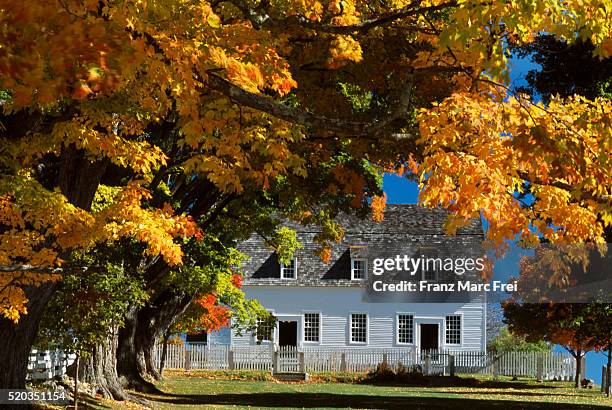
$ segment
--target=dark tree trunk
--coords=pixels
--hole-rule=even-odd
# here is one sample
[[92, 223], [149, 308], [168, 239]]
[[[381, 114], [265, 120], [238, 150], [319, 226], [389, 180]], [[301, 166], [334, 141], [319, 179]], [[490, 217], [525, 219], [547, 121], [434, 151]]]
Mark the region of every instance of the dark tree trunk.
[[155, 385], [148, 379], [144, 357], [142, 350], [144, 336], [139, 330], [139, 309], [133, 308], [126, 316], [123, 327], [119, 330], [119, 340], [117, 354], [117, 369], [118, 373], [123, 380], [125, 387], [142, 392], [157, 392]]
[[612, 346], [611, 344], [608, 348], [607, 357], [606, 378], [606, 384], [605, 388], [606, 394], [609, 398], [612, 394]]
[[163, 379], [163, 372], [165, 365], [167, 354], [168, 342], [170, 337], [170, 333], [167, 329], [164, 333], [162, 343], [162, 351], [160, 361], [159, 373], [162, 377]]
[[92, 394], [99, 394], [106, 398], [110, 398], [116, 400], [127, 400], [129, 396], [122, 387], [117, 374], [116, 355], [117, 338], [116, 333], [111, 331], [108, 338], [102, 343], [96, 346], [87, 357], [81, 357], [78, 366], [78, 371], [75, 364], [69, 371], [69, 374], [76, 377], [77, 371], [80, 381], [88, 383], [92, 386]]
[[118, 374], [125, 379], [127, 387], [138, 391], [149, 392], [158, 391], [150, 380], [161, 380], [161, 374], [157, 369], [153, 360], [154, 356], [155, 343], [173, 323], [185, 310], [194, 297], [190, 295], [179, 295], [167, 291], [162, 293], [143, 308], [131, 311], [126, 320], [125, 325], [119, 332], [118, 361]]
[[575, 388], [579, 388], [580, 387], [581, 377], [581, 371], [582, 359], [583, 359], [582, 355], [582, 351], [583, 350], [580, 349], [576, 350], [575, 358], [576, 360], [575, 381]]
[[27, 367], [30, 353], [44, 309], [56, 289], [56, 283], [46, 282], [37, 287], [30, 287], [24, 288], [25, 294], [28, 299], [27, 308], [28, 313], [16, 324], [4, 318], [0, 318], [0, 389], [25, 389], [26, 383]]

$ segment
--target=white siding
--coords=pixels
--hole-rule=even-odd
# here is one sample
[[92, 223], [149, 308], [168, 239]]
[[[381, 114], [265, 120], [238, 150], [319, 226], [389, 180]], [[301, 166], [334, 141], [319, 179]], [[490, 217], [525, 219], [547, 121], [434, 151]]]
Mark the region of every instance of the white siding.
[[[451, 314], [462, 314], [462, 343], [460, 347], [454, 346], [448, 348], [466, 349], [485, 349], [485, 337], [484, 323], [485, 305], [480, 303], [460, 304], [443, 304], [423, 303], [417, 304], [395, 303], [366, 303], [362, 301], [362, 289], [358, 288], [322, 287], [244, 286], [247, 297], [259, 300], [262, 305], [273, 312], [280, 320], [298, 320], [298, 344], [302, 344], [302, 315], [304, 311], [321, 311], [321, 346], [349, 346], [349, 318], [351, 312], [362, 312], [368, 314], [368, 347], [396, 347], [396, 314], [400, 312], [413, 314], [415, 319], [415, 343], [419, 343], [419, 336], [418, 326], [423, 323], [438, 323], [439, 327], [441, 348], [445, 348], [444, 327], [445, 316]], [[231, 342], [236, 345], [247, 345], [256, 343], [250, 334], [239, 336], [234, 333]]]

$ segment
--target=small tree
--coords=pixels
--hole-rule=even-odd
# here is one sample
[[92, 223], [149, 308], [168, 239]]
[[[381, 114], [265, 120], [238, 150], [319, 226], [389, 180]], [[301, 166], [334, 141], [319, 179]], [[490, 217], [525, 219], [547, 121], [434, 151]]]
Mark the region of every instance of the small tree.
[[544, 340], [532, 341], [527, 341], [525, 336], [516, 335], [509, 330], [508, 327], [503, 327], [495, 337], [490, 340], [487, 346], [488, 350], [497, 352], [518, 351], [541, 352], [548, 352], [551, 350], [551, 346]]

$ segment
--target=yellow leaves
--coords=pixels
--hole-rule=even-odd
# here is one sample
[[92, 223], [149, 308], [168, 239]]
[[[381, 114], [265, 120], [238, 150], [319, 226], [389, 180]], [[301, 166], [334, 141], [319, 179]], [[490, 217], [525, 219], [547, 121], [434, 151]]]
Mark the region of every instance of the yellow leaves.
[[[282, 95], [286, 94], [293, 88], [297, 86], [291, 75], [287, 62], [279, 56], [276, 49], [264, 44], [247, 43], [234, 50], [230, 51], [218, 46], [208, 46], [207, 51], [212, 63], [218, 67], [225, 69], [227, 78], [235, 84], [239, 85], [246, 90], [257, 93], [261, 89], [268, 87]], [[247, 27], [233, 27], [237, 35], [246, 35]]]
[[[612, 126], [608, 118], [611, 102], [601, 99], [591, 101], [578, 97], [565, 100], [553, 99], [547, 107], [514, 97], [502, 103], [485, 93], [472, 95], [457, 93], [430, 109], [422, 109], [418, 115], [421, 137], [419, 141], [424, 147], [426, 155], [419, 168], [422, 182], [420, 200], [428, 206], [443, 206], [453, 211], [457, 218], [479, 217], [481, 212], [490, 225], [489, 238], [497, 245], [520, 234], [526, 242], [537, 240], [534, 226], [543, 237], [555, 242], [602, 241], [603, 225], [600, 218], [607, 208], [602, 205], [610, 195], [612, 166], [608, 158]], [[531, 195], [530, 205], [514, 196], [517, 191]], [[449, 223], [453, 230], [458, 224], [452, 219]]]
[[361, 47], [358, 41], [355, 40], [352, 36], [344, 35], [338, 35], [331, 41], [330, 48], [330, 58], [327, 63], [329, 67], [337, 68], [342, 66], [349, 62], [359, 62], [363, 60]]
[[5, 266], [24, 265], [33, 266], [31, 270], [0, 275], [0, 313], [14, 321], [24, 312], [25, 296], [21, 290], [22, 286], [38, 286], [44, 281], [59, 280], [60, 275], [45, 273], [48, 269], [61, 265], [60, 255], [74, 249], [86, 249], [97, 243], [117, 240], [121, 238], [132, 238], [147, 244], [146, 252], [152, 255], [160, 255], [171, 265], [180, 264], [182, 259], [180, 241], [193, 237], [200, 238], [202, 234], [192, 217], [176, 215], [168, 203], [161, 209], [146, 209], [142, 201], [151, 195], [141, 187], [141, 182], [132, 182], [122, 189], [102, 188], [98, 199], [101, 203], [91, 214], [68, 203], [65, 197], [58, 192], [49, 192], [35, 181], [26, 177], [10, 177], [0, 179], [0, 223], [7, 228], [0, 234], [0, 264]]
[[[71, 121], [57, 124], [54, 128], [53, 135], [58, 144], [66, 146], [73, 144], [80, 149], [84, 149], [95, 157], [106, 157], [119, 166], [128, 167], [139, 173], [146, 174], [166, 163], [166, 157], [159, 147], [153, 146], [145, 141], [132, 141], [115, 134], [112, 129], [102, 132], [95, 130], [101, 126], [88, 118], [76, 118]], [[115, 128], [118, 124], [114, 123], [106, 126]]]
[[371, 219], [376, 222], [382, 222], [384, 219], [384, 212], [386, 205], [387, 197], [385, 193], [381, 196], [373, 196], [370, 206], [372, 214]]

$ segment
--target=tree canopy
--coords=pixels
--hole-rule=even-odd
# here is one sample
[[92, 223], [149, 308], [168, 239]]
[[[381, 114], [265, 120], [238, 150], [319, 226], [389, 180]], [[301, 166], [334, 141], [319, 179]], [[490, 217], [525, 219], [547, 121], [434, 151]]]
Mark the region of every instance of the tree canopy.
[[[602, 98], [552, 98], [549, 104], [536, 103], [521, 95], [508, 96], [507, 44], [528, 44], [542, 31], [568, 42], [590, 40], [596, 58], [609, 58], [612, 48], [609, 2], [488, 0], [364, 1], [301, 1], [78, 0], [16, 2], [1, 0], [0, 58], [1, 120], [0, 181], [0, 312], [15, 322], [26, 310], [25, 287], [59, 279], [73, 252], [128, 237], [140, 243], [150, 262], [162, 259], [168, 268], [183, 263], [183, 243], [203, 236], [220, 212], [250, 208], [232, 227], [251, 226], [272, 207], [300, 221], [329, 220], [333, 209], [383, 207], [376, 175], [389, 170], [421, 181], [421, 203], [451, 209], [448, 232], [481, 213], [490, 223], [489, 237], [497, 244], [520, 233], [529, 241], [539, 240], [531, 228], [535, 226], [542, 238], [552, 241], [602, 241], [604, 227], [612, 222], [610, 203], [610, 101]], [[537, 199], [535, 208], [523, 206], [515, 194], [526, 190]], [[96, 195], [112, 197], [103, 207], [91, 206]], [[340, 234], [339, 228], [329, 225], [330, 239]]]

